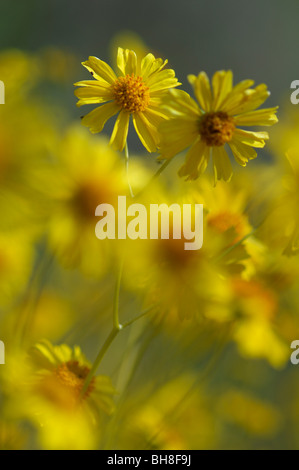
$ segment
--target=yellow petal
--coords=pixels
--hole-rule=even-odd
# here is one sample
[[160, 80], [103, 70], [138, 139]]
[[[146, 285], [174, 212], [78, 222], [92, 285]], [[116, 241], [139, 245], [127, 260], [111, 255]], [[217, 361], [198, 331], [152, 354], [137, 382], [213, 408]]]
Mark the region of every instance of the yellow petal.
[[130, 115], [129, 113], [123, 110], [119, 113], [119, 114], [114, 126], [114, 128], [111, 136], [110, 143], [112, 145], [113, 149], [122, 151], [126, 143], [126, 142], [128, 131]]
[[213, 103], [212, 107], [215, 112], [220, 109], [223, 102], [232, 90], [233, 76], [232, 71], [217, 71], [214, 75], [212, 80], [213, 90]]
[[137, 67], [137, 57], [134, 51], [127, 49], [123, 49], [119, 47], [118, 49], [117, 58], [117, 65], [120, 71], [125, 75], [129, 74], [129, 75], [133, 74], [136, 75]]
[[228, 155], [223, 146], [220, 147], [213, 147], [213, 156], [214, 178], [214, 182], [215, 186], [218, 180], [230, 181], [231, 178], [233, 173], [231, 163]]
[[245, 113], [235, 116], [234, 120], [237, 125], [254, 126], [270, 126], [279, 121], [275, 113], [279, 107], [273, 107]]
[[94, 77], [100, 80], [104, 80], [110, 84], [113, 84], [117, 78], [111, 67], [108, 64], [94, 56], [90, 56], [87, 61], [83, 62], [82, 65], [88, 70], [93, 73]]
[[236, 115], [247, 112], [251, 111], [261, 106], [270, 95], [270, 93], [267, 89], [267, 85], [262, 84], [253, 89], [249, 89], [245, 90], [240, 101], [234, 106], [227, 108], [227, 106], [224, 106], [223, 110], [227, 112], [232, 115]]
[[113, 99], [113, 94], [111, 90], [106, 88], [96, 87], [84, 87], [76, 89], [74, 93], [77, 98], [80, 98], [76, 105], [79, 107], [86, 104], [104, 103]]
[[166, 118], [167, 120], [167, 116], [164, 112], [164, 115], [159, 108], [155, 108], [149, 107], [143, 113], [143, 114], [150, 123], [151, 123], [157, 130], [162, 121], [163, 122]]
[[92, 133], [96, 133], [101, 132], [107, 120], [117, 113], [119, 111], [119, 107], [114, 101], [109, 103], [108, 103], [98, 107], [82, 118], [82, 124], [87, 127], [89, 127]]
[[141, 74], [144, 80], [145, 80], [153, 74], [163, 69], [168, 62], [167, 60], [163, 61], [161, 58], [156, 59], [153, 54], [149, 53], [142, 59], [141, 64]]
[[183, 118], [172, 118], [168, 120], [163, 122], [162, 122], [158, 129], [160, 134], [160, 138], [159, 151], [161, 155], [160, 159], [170, 158], [179, 153], [186, 148], [193, 144], [197, 139], [199, 135], [198, 129], [198, 125], [197, 121]]
[[[182, 90], [171, 89], [163, 100], [163, 106], [167, 107], [175, 111], [175, 114], [181, 113], [186, 115], [192, 117], [198, 121], [198, 119], [202, 113], [196, 102], [189, 96], [190, 95]], [[191, 112], [191, 116], [190, 115]]]
[[152, 74], [145, 82], [145, 84], [149, 87], [151, 96], [157, 92], [180, 85], [180, 84], [175, 76], [175, 72], [172, 70], [168, 69], [162, 71], [158, 73]]
[[186, 160], [184, 164], [180, 169], [178, 174], [182, 177], [185, 176], [187, 180], [193, 180], [198, 178], [205, 170], [207, 166], [209, 159], [210, 154], [210, 150], [203, 141], [199, 138], [193, 145], [188, 152], [186, 156]]
[[131, 116], [133, 116], [133, 121], [135, 129], [142, 143], [146, 149], [150, 152], [155, 152], [157, 147], [157, 139], [158, 141], [157, 130], [149, 122], [142, 113], [135, 113]]
[[178, 141], [170, 143], [166, 145], [165, 142], [159, 144], [159, 150], [160, 156], [157, 158], [160, 160], [168, 159], [180, 153], [184, 150], [192, 145], [195, 139], [191, 140], [189, 136], [183, 136]]
[[175, 73], [174, 70], [170, 69], [166, 69], [151, 75], [146, 81], [147, 86], [151, 87], [150, 86], [155, 83], [158, 83], [166, 79], [172, 78], [175, 77]]
[[175, 142], [184, 137], [188, 137], [192, 141], [196, 140], [199, 135], [198, 126], [198, 122], [192, 118], [179, 117], [175, 118], [172, 118], [162, 123], [158, 131], [162, 133], [163, 139], [166, 143]]
[[110, 84], [103, 80], [96, 79], [94, 80], [87, 80], [81, 81], [74, 83], [74, 86], [79, 86], [84, 87], [85, 86], [91, 87], [89, 86], [99, 87], [107, 89], [111, 89], [111, 85]]
[[269, 136], [267, 132], [256, 132], [246, 131], [239, 129], [235, 129], [233, 137], [234, 142], [235, 140], [242, 143], [253, 147], [262, 148], [266, 145], [265, 144], [264, 140], [270, 139], [269, 138]]
[[188, 79], [190, 83], [194, 89], [194, 93], [202, 109], [207, 112], [211, 110], [212, 104], [212, 96], [210, 84], [208, 76], [205, 72], [201, 72], [197, 77], [194, 75], [188, 75]]
[[254, 149], [254, 148], [244, 144], [236, 140], [232, 140], [229, 144], [230, 147], [233, 153], [235, 160], [242, 166], [246, 166], [246, 165], [248, 161], [257, 157], [257, 153]]
[[242, 99], [245, 91], [253, 85], [254, 85], [254, 81], [249, 79], [250, 80], [245, 80], [240, 82], [233, 87], [232, 91], [231, 91], [223, 102], [221, 108], [222, 110], [231, 114], [231, 109], [232, 109], [241, 102]]
[[147, 109], [148, 112], [149, 110], [165, 119], [169, 117], [170, 114], [168, 109], [161, 106], [161, 101], [159, 100], [156, 101], [156, 100], [151, 99], [149, 105]]

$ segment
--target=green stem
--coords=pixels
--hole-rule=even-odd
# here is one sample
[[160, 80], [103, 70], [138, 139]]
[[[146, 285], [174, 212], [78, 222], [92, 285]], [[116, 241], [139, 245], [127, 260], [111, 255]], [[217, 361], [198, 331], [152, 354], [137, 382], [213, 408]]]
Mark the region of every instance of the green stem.
[[134, 194], [130, 183], [129, 172], [129, 154], [127, 142], [126, 141], [125, 150], [125, 154], [126, 172], [128, 185], [131, 197], [134, 198]]
[[172, 160], [172, 158], [168, 158], [170, 159], [165, 160], [158, 170], [157, 171], [153, 176], [150, 181], [149, 184], [150, 184], [165, 170]]
[[117, 279], [115, 290], [114, 300], [113, 309], [113, 325], [114, 329], [118, 330], [122, 329], [122, 325], [119, 322], [119, 301], [120, 289], [123, 266], [124, 261], [122, 259], [120, 266]]
[[[86, 378], [85, 382], [81, 391], [81, 397], [84, 395], [102, 360], [113, 341], [120, 331], [131, 325], [138, 320], [143, 317], [157, 306], [155, 304], [144, 311], [139, 315], [131, 320], [126, 322], [122, 325], [118, 323], [114, 325], [107, 338], [100, 350], [97, 356], [91, 369]], [[117, 295], [119, 295], [119, 289], [116, 289]], [[118, 286], [118, 281], [117, 284]], [[117, 304], [118, 306], [118, 301]], [[118, 320], [118, 315], [117, 318]]]
[[82, 398], [84, 396], [92, 379], [95, 374], [95, 373], [105, 354], [109, 348], [115, 337], [116, 337], [120, 330], [113, 327], [104, 344], [100, 350], [98, 354], [90, 371], [87, 376], [80, 394]]
[[140, 190], [137, 196], [140, 196], [144, 191], [148, 189], [151, 185], [160, 175], [168, 166], [171, 162], [173, 158], [173, 157], [169, 159], [164, 161], [164, 162], [159, 168], [144, 188]]
[[215, 258], [215, 260], [216, 262], [220, 260], [228, 254], [236, 247], [240, 245], [247, 239], [251, 236], [255, 234], [258, 230], [264, 223], [266, 221], [267, 217], [265, 217], [260, 223], [241, 239], [237, 242], [228, 248], [222, 253]]
[[131, 320], [130, 320], [126, 322], [122, 325], [122, 329], [123, 329], [129, 326], [134, 323], [138, 320], [146, 315], [151, 311], [158, 305], [156, 304], [151, 306], [145, 310], [139, 315]]

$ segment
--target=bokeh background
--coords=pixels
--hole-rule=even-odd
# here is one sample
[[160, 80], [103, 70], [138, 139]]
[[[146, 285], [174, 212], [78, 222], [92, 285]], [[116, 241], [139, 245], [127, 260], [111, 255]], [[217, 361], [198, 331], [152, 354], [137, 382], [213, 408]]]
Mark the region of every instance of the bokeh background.
[[[76, 1], [0, 0], [0, 79], [6, 84], [6, 104], [0, 107], [0, 282], [0, 338], [6, 345], [6, 366], [0, 366], [0, 449], [40, 448], [161, 449], [290, 449], [299, 447], [299, 368], [290, 363], [290, 343], [299, 336], [297, 196], [299, 190], [298, 139], [299, 107], [290, 105], [290, 83], [299, 77], [297, 57], [299, 5], [297, 0], [254, 0], [130, 1]], [[162, 300], [163, 308], [129, 326], [115, 339], [97, 371], [110, 379], [116, 394], [105, 380], [99, 384], [100, 398], [76, 414], [66, 406], [65, 390], [50, 381], [40, 386], [36, 379], [47, 372], [59, 377], [64, 363], [75, 360], [89, 368], [110, 331], [121, 247], [101, 246], [94, 236], [94, 219], [90, 217], [90, 204], [102, 197], [111, 198], [124, 191], [123, 158], [110, 150], [106, 141], [80, 127], [81, 110], [76, 107], [73, 83], [87, 78], [81, 62], [92, 54], [112, 64], [116, 45], [127, 47], [128, 34], [132, 43], [168, 60], [186, 91], [192, 92], [185, 76], [204, 70], [210, 76], [218, 69], [233, 69], [235, 82], [248, 78], [267, 84], [272, 93], [266, 106], [280, 105], [279, 124], [271, 130], [271, 142], [248, 167], [237, 170], [233, 182], [212, 187], [208, 177], [192, 186], [178, 180], [176, 162], [145, 196], [146, 201], [205, 201], [211, 217], [207, 223], [207, 248], [193, 266], [171, 257], [159, 264], [167, 249], [160, 247], [148, 250], [141, 246], [127, 248], [130, 262], [126, 264], [120, 292], [120, 314], [123, 321], [129, 321], [154, 302]], [[133, 184], [140, 189], [158, 168], [154, 157], [146, 155], [132, 132], [128, 142], [133, 154], [131, 172]], [[236, 257], [225, 259], [225, 250], [237, 232], [245, 235], [266, 220], [266, 224], [241, 245]], [[234, 216], [226, 227], [216, 218], [229, 207]], [[94, 178], [88, 198], [79, 199], [91, 173]], [[68, 349], [55, 349], [47, 342], [32, 354], [33, 345], [44, 340]], [[295, 147], [292, 171], [285, 156], [290, 147]], [[186, 276], [196, 295], [181, 286]], [[87, 358], [71, 352], [77, 344]], [[111, 132], [112, 124], [108, 123], [103, 134]], [[114, 395], [113, 406], [107, 396]]]

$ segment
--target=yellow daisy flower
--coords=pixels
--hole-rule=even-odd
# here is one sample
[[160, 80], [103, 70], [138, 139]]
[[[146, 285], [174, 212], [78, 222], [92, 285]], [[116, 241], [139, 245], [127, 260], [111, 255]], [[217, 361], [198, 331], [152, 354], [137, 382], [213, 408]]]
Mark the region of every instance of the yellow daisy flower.
[[231, 71], [219, 71], [214, 74], [212, 81], [212, 88], [206, 74], [202, 71], [198, 76], [192, 75], [187, 76], [193, 88], [198, 104], [186, 93], [180, 90], [172, 90], [167, 101], [167, 106], [172, 113], [172, 118], [161, 124], [159, 130], [162, 134], [160, 146], [161, 159], [169, 159], [190, 146], [185, 162], [179, 171], [179, 176], [189, 179], [197, 179], [206, 169], [211, 152], [213, 156], [214, 177], [216, 181], [222, 179], [229, 182], [232, 175], [232, 166], [224, 145], [229, 145], [236, 160], [241, 166], [245, 166], [249, 160], [253, 159], [258, 155], [253, 147], [262, 148], [269, 137], [267, 132], [255, 132], [238, 129], [237, 126], [242, 125], [247, 126], [272, 125], [277, 122], [276, 112], [278, 107], [256, 110], [269, 96], [266, 85], [262, 84], [254, 88], [249, 88], [255, 83], [251, 80], [243, 81], [233, 87], [233, 76]]
[[78, 346], [71, 348], [65, 344], [58, 346], [53, 346], [48, 340], [43, 340], [35, 345], [31, 350], [30, 355], [33, 363], [36, 367], [36, 374], [38, 378], [36, 384], [36, 390], [47, 399], [56, 405], [61, 407], [68, 411], [72, 412], [76, 407], [81, 407], [87, 404], [97, 414], [99, 409], [110, 415], [114, 410], [114, 403], [112, 398], [115, 392], [109, 377], [103, 375], [94, 377], [83, 396], [80, 396], [86, 378], [91, 368], [91, 366], [83, 354]]
[[175, 73], [172, 69], [162, 70], [167, 63], [167, 60], [157, 59], [150, 52], [141, 61], [137, 61], [137, 57], [134, 51], [126, 49], [118, 48], [117, 63], [119, 71], [118, 76], [107, 63], [93, 56], [81, 64], [93, 75], [95, 80], [87, 80], [74, 83], [81, 88], [75, 89], [75, 94], [79, 99], [77, 106], [100, 103], [101, 105], [82, 118], [82, 124], [88, 127], [92, 133], [101, 132], [107, 120], [113, 116], [119, 113], [115, 123], [110, 142], [114, 149], [122, 151], [125, 145], [128, 132], [130, 116], [132, 115], [134, 127], [144, 147], [150, 152], [155, 152], [159, 139], [157, 128], [160, 123], [168, 117], [168, 111], [161, 109], [161, 100], [170, 88], [180, 85], [175, 77]]

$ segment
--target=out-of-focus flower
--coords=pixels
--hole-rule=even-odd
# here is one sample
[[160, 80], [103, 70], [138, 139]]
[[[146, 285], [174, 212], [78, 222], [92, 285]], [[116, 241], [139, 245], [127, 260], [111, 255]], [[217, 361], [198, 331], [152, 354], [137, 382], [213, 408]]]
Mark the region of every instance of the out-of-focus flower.
[[38, 58], [32, 54], [16, 49], [9, 49], [11, 50], [1, 51], [0, 56], [0, 76], [5, 85], [6, 99], [6, 106], [16, 105], [17, 101], [24, 98], [28, 92], [38, 81], [41, 75], [38, 63]]
[[29, 99], [23, 87], [19, 85], [22, 92], [19, 96], [17, 102], [11, 101], [0, 108], [0, 210], [1, 214], [0, 223], [0, 230], [14, 229], [22, 227], [22, 233], [36, 233], [44, 223], [47, 215], [48, 200], [44, 192], [44, 185], [40, 185], [40, 175], [44, 175], [48, 171], [51, 155], [57, 144], [57, 130], [52, 119], [53, 115], [53, 109], [43, 105], [35, 99]]
[[77, 69], [77, 65], [76, 56], [69, 52], [53, 47], [47, 47], [41, 51], [39, 55], [40, 67], [41, 73], [43, 73], [46, 79], [56, 82], [61, 83], [65, 83], [69, 84], [69, 81], [74, 74]]
[[277, 191], [274, 198], [269, 202], [268, 211], [268, 215], [264, 223], [259, 232], [259, 234], [263, 241], [272, 247], [278, 249], [286, 255], [290, 256], [298, 254], [299, 250], [299, 218], [298, 214], [299, 196], [298, 188], [299, 190], [299, 147], [290, 149], [286, 154], [285, 163], [285, 173], [282, 180], [282, 184], [277, 187]]
[[18, 423], [8, 421], [1, 419], [0, 426], [0, 450], [19, 450], [24, 448], [26, 441], [26, 436], [25, 432], [21, 428]]
[[[276, 283], [274, 272], [272, 277], [267, 277], [267, 270], [265, 273], [257, 272], [254, 278], [247, 280], [236, 278], [231, 278], [231, 287], [234, 295], [232, 301], [232, 310], [237, 314], [237, 320], [234, 325], [233, 336], [242, 355], [253, 358], [264, 358], [275, 368], [283, 368], [289, 358], [289, 346], [285, 338], [279, 333], [276, 320], [278, 313], [280, 297], [279, 296], [279, 290], [284, 290], [287, 286], [279, 281], [279, 275]], [[268, 267], [268, 274], [270, 270]]]
[[107, 120], [118, 113], [110, 141], [114, 149], [123, 150], [127, 138], [130, 116], [132, 116], [134, 127], [142, 143], [149, 152], [155, 152], [159, 141], [158, 126], [168, 115], [167, 111], [161, 109], [161, 101], [169, 89], [179, 85], [174, 71], [170, 69], [162, 70], [167, 62], [156, 58], [151, 54], [147, 54], [138, 64], [137, 57], [134, 51], [126, 49], [118, 48], [117, 63], [119, 72], [117, 76], [109, 65], [97, 58], [92, 56], [86, 61], [82, 63], [93, 76], [95, 80], [80, 81], [74, 85], [81, 87], [75, 90], [75, 94], [79, 99], [77, 106], [88, 104], [99, 104], [104, 103], [82, 118], [82, 124], [88, 127], [92, 133], [101, 132]]
[[224, 421], [226, 421], [245, 430], [250, 434], [257, 437], [258, 436], [265, 438], [273, 437], [280, 429], [282, 422], [281, 416], [278, 410], [272, 405], [262, 401], [258, 398], [251, 395], [251, 394], [232, 389], [229, 390], [220, 397], [217, 407], [219, 414]]
[[119, 443], [122, 449], [131, 449], [135, 448], [142, 449], [184, 450], [189, 449], [204, 449], [217, 447], [217, 431], [215, 427], [215, 419], [213, 415], [210, 401], [204, 390], [196, 382], [196, 378], [190, 374], [183, 374], [178, 377], [167, 382], [150, 394], [147, 400], [144, 400], [144, 390], [140, 398], [138, 394], [134, 395], [134, 403], [130, 406], [120, 429], [116, 431]]
[[211, 257], [219, 259], [219, 264], [227, 275], [235, 274], [244, 271], [250, 259], [248, 247], [253, 245], [250, 235], [252, 229], [245, 209], [249, 199], [248, 191], [247, 187], [242, 184], [233, 183], [232, 185], [227, 185], [221, 181], [214, 189], [210, 184], [208, 178], [204, 177], [190, 185], [187, 192], [193, 199], [197, 203], [203, 202], [206, 213], [204, 231], [204, 240], [205, 248], [208, 248]]
[[18, 294], [22, 292], [26, 286], [31, 272], [33, 262], [34, 250], [31, 240], [21, 234], [9, 231], [3, 233], [0, 232], [0, 307], [3, 307], [16, 299]]
[[117, 196], [127, 192], [127, 184], [122, 166], [118, 156], [111, 148], [104, 137], [90, 137], [89, 133], [80, 126], [75, 126], [69, 129], [58, 150], [58, 160], [56, 176], [51, 187], [54, 204], [52, 213], [49, 222], [49, 238], [51, 247], [65, 266], [79, 267], [83, 273], [92, 276], [102, 275], [108, 266], [112, 252], [110, 240], [98, 240], [95, 235], [95, 228], [97, 220], [95, 216], [96, 207], [100, 204], [111, 204], [117, 209]]
[[11, 350], [7, 363], [13, 374], [9, 377], [2, 376], [4, 384], [3, 389], [7, 395], [6, 408], [14, 418], [29, 420], [36, 428], [42, 447], [48, 449], [94, 449], [102, 432], [101, 423], [105, 416], [111, 414], [114, 410], [113, 396], [115, 392], [109, 377], [103, 375], [94, 377], [83, 396], [81, 392], [86, 378], [91, 366], [77, 346], [72, 349], [67, 345], [54, 346], [49, 342], [45, 340], [33, 346], [30, 352], [30, 356], [25, 358], [21, 350], [15, 357]]
[[149, 53], [155, 52], [149, 48], [144, 42], [143, 40], [136, 32], [128, 30], [124, 30], [117, 33], [112, 39], [110, 43], [110, 55], [112, 63], [115, 68], [117, 67], [117, 59], [116, 61], [118, 49], [122, 44], [123, 49], [127, 49], [132, 50], [136, 53], [137, 60], [141, 61], [141, 58], [145, 56]]
[[[187, 201], [183, 198], [176, 202], [176, 209], [173, 216], [171, 211], [165, 215], [169, 218], [169, 235], [165, 233], [163, 239], [160, 234], [157, 239], [137, 240], [128, 240], [125, 248], [126, 252], [124, 272], [124, 282], [135, 290], [146, 296], [146, 306], [157, 305], [164, 321], [177, 323], [178, 319], [187, 319], [192, 320], [204, 317], [208, 310], [212, 310], [215, 315], [223, 315], [230, 295], [224, 276], [224, 271], [219, 263], [213, 259], [210, 247], [204, 240], [202, 249], [187, 250], [185, 244], [191, 241], [184, 235], [184, 231], [179, 213], [183, 215], [183, 206]], [[170, 207], [170, 199], [156, 192], [154, 194], [156, 204], [160, 199]], [[150, 210], [148, 195], [144, 194], [142, 201], [148, 208], [148, 215]], [[194, 205], [190, 213], [194, 221]], [[197, 227], [198, 231], [196, 237], [198, 238], [201, 227]], [[154, 224], [154, 217], [151, 216], [151, 223]], [[190, 236], [194, 242], [195, 237]]]
[[172, 112], [172, 118], [162, 124], [158, 130], [162, 133], [160, 147], [161, 159], [169, 159], [187, 148], [191, 147], [186, 156], [186, 161], [179, 171], [179, 175], [188, 179], [196, 179], [205, 171], [212, 151], [215, 185], [218, 179], [229, 181], [232, 176], [232, 168], [229, 157], [225, 149], [225, 144], [229, 145], [237, 162], [244, 167], [249, 160], [256, 158], [257, 154], [253, 147], [262, 148], [269, 136], [267, 132], [255, 132], [238, 129], [239, 125], [248, 126], [271, 125], [277, 122], [276, 112], [278, 107], [256, 110], [269, 96], [266, 85], [262, 84], [254, 88], [249, 88], [255, 83], [251, 80], [243, 81], [233, 87], [233, 77], [231, 71], [219, 71], [214, 74], [212, 81], [212, 89], [206, 73], [202, 72], [197, 76], [189, 75], [189, 80], [193, 87], [198, 104], [186, 93], [181, 90], [171, 90], [167, 98], [167, 106]]
[[67, 410], [72, 410], [77, 407], [84, 406], [85, 400], [94, 411], [103, 410], [106, 414], [111, 414], [114, 409], [114, 403], [112, 397], [115, 393], [115, 391], [108, 376], [95, 376], [89, 385], [83, 397], [80, 396], [86, 378], [90, 370], [91, 366], [82, 353], [80, 348], [76, 346], [72, 350], [68, 345], [54, 346], [49, 342], [45, 340], [36, 344], [31, 351], [31, 357], [39, 377], [36, 382], [37, 389], [42, 393], [44, 393], [45, 397], [58, 406], [61, 406]]

